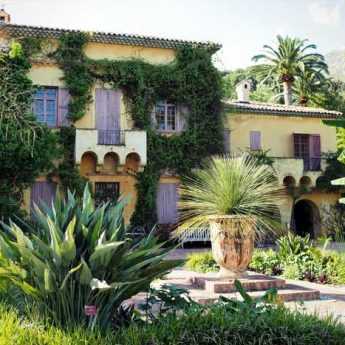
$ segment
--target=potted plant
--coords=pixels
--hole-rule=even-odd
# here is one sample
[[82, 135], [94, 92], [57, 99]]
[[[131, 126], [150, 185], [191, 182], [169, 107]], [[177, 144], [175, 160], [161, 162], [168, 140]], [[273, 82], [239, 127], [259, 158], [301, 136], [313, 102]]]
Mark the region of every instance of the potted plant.
[[191, 231], [200, 227], [209, 226], [210, 230], [213, 256], [220, 267], [220, 277], [236, 278], [245, 276], [247, 268], [253, 253], [255, 237], [263, 235], [280, 228], [280, 219], [278, 206], [281, 196], [281, 191], [276, 177], [272, 168], [266, 165], [259, 164], [255, 158], [245, 154], [239, 157], [215, 157], [207, 161], [203, 169], [197, 170], [191, 177], [186, 177], [180, 187], [180, 194], [181, 198], [179, 203], [180, 223], [176, 232], [177, 236], [186, 231]]

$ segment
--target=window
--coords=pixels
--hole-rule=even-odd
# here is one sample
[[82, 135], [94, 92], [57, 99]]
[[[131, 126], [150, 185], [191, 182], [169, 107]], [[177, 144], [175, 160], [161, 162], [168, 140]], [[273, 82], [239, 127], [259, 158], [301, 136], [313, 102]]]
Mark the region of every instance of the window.
[[160, 131], [176, 131], [177, 129], [177, 109], [176, 105], [172, 104], [167, 103], [169, 102], [163, 101], [165, 102], [160, 102], [156, 104], [154, 112], [154, 119], [156, 124], [156, 128]]
[[262, 148], [261, 145], [261, 132], [259, 131], [251, 131], [250, 134], [250, 150], [260, 150]]
[[102, 204], [107, 202], [114, 203], [116, 202], [119, 196], [120, 184], [117, 182], [96, 182], [95, 185], [95, 204], [98, 206]]
[[294, 152], [296, 158], [302, 158], [304, 163], [304, 171], [317, 171], [321, 170], [321, 148], [320, 135], [300, 134], [294, 134]]
[[57, 100], [58, 88], [46, 88], [41, 88], [36, 91], [34, 98], [34, 105], [33, 110], [36, 117], [37, 121], [45, 124], [50, 127], [57, 127]]

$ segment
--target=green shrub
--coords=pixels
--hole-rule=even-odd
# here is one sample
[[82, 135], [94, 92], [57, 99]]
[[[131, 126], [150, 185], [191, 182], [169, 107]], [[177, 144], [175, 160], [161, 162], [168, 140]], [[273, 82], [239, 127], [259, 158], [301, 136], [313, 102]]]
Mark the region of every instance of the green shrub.
[[341, 254], [336, 252], [330, 251], [325, 252], [327, 253], [328, 260], [326, 264], [326, 268], [325, 271], [328, 278], [328, 281], [333, 284], [345, 284], [345, 254]]
[[199, 253], [194, 253], [190, 254], [187, 256], [187, 260], [185, 266], [189, 269], [193, 271], [204, 273], [217, 271], [220, 269], [219, 268], [214, 259], [210, 250], [209, 252]]
[[[116, 320], [118, 311], [123, 301], [142, 291], [148, 291], [151, 281], [182, 262], [162, 260], [171, 249], [163, 247], [164, 243], [159, 243], [152, 233], [140, 240], [131, 239], [124, 225], [123, 212], [125, 200], [114, 205], [104, 204], [96, 209], [87, 186], [81, 203], [70, 192], [65, 202], [58, 195], [51, 209], [45, 206], [41, 209], [36, 207], [35, 216], [36, 224], [29, 235], [24, 234], [18, 225], [12, 222], [8, 225], [3, 224], [5, 232], [0, 232], [0, 251], [5, 260], [0, 263], [0, 279], [19, 289], [25, 299], [29, 298], [42, 316], [50, 319], [52, 323], [65, 326], [82, 325], [96, 326], [103, 328], [112, 326]], [[87, 305], [97, 306], [97, 315], [89, 324], [90, 318], [85, 315], [84, 308]]]
[[312, 246], [309, 236], [303, 237], [296, 235], [291, 232], [277, 240], [277, 244], [279, 248], [278, 253], [280, 258], [282, 262], [288, 262], [292, 258], [296, 257], [296, 256], [308, 254]]
[[64, 330], [55, 327], [38, 324], [18, 317], [16, 312], [0, 305], [0, 344], [33, 345], [96, 345], [100, 344], [143, 345], [178, 345], [182, 344], [195, 345], [224, 344], [269, 345], [279, 344], [284, 345], [340, 345], [344, 344], [345, 334], [344, 326], [330, 319], [321, 320], [316, 317], [289, 311], [283, 308], [270, 308], [259, 313], [254, 313], [249, 309], [243, 309], [239, 311], [226, 304], [210, 307], [205, 314], [197, 310], [189, 310], [185, 315], [178, 317], [172, 314], [168, 316], [150, 324], [132, 324], [129, 328], [123, 327], [119, 332], [101, 335], [97, 332], [92, 333], [84, 329]]
[[255, 249], [249, 268], [254, 271], [265, 274], [272, 275], [279, 275], [282, 271], [281, 262], [277, 253], [277, 252], [271, 249], [266, 250], [262, 249]]
[[284, 266], [283, 276], [287, 279], [291, 279], [296, 280], [302, 279], [302, 275], [300, 269], [300, 268], [296, 263], [292, 263], [290, 264], [286, 264], [288, 265]]

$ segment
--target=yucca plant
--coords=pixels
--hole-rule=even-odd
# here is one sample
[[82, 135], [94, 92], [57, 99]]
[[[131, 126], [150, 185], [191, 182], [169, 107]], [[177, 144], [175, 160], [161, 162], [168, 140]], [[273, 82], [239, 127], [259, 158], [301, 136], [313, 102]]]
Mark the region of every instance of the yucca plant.
[[[81, 203], [69, 191], [66, 202], [57, 196], [51, 207], [43, 206], [41, 208], [35, 207], [35, 225], [26, 235], [18, 224], [11, 222], [7, 225], [3, 224], [4, 232], [0, 233], [0, 251], [5, 260], [0, 261], [0, 279], [6, 281], [15, 286], [28, 298], [32, 301], [42, 315], [50, 319], [53, 323], [64, 326], [85, 325], [89, 324], [103, 328], [110, 327], [117, 317], [117, 312], [123, 301], [149, 288], [151, 281], [178, 265], [181, 261], [169, 261], [163, 260], [170, 249], [163, 248], [163, 243], [158, 243], [153, 233], [142, 239], [136, 241], [130, 237], [123, 220], [123, 211], [126, 200], [121, 200], [116, 205], [104, 204], [95, 209], [88, 187], [86, 187]], [[85, 306], [92, 306], [92, 314], [97, 308], [96, 315], [90, 316], [85, 315]]]
[[186, 178], [180, 189], [181, 201], [179, 205], [181, 222], [177, 233], [196, 230], [201, 227], [210, 226], [212, 248], [212, 252], [215, 260], [220, 267], [220, 275], [224, 277], [238, 277], [243, 276], [253, 253], [255, 235], [266, 235], [268, 231], [275, 230], [280, 227], [278, 205], [280, 198], [280, 189], [272, 167], [260, 164], [254, 157], [245, 154], [239, 157], [215, 157], [209, 160], [203, 169], [199, 170], [191, 177]]

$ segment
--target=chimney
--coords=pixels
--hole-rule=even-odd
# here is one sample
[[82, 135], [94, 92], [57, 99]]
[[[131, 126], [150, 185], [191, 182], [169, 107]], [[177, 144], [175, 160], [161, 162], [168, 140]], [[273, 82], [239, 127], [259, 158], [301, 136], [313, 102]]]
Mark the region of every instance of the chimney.
[[11, 20], [11, 18], [9, 14], [3, 9], [5, 8], [0, 8], [0, 25], [5, 24], [10, 24]]
[[251, 88], [251, 81], [247, 80], [243, 80], [236, 85], [237, 101], [239, 102], [248, 103], [250, 99], [249, 99]]

